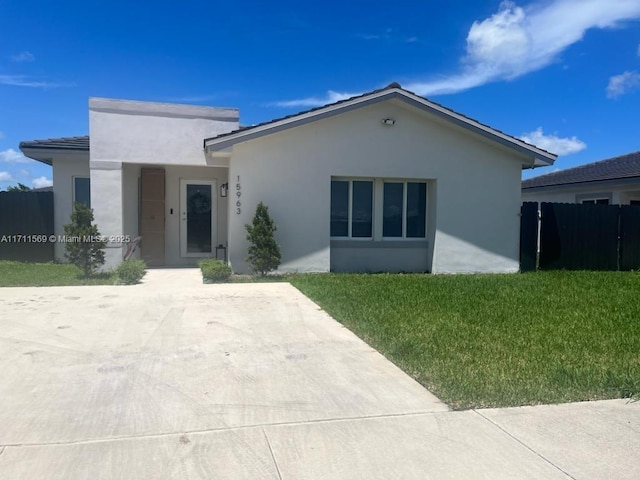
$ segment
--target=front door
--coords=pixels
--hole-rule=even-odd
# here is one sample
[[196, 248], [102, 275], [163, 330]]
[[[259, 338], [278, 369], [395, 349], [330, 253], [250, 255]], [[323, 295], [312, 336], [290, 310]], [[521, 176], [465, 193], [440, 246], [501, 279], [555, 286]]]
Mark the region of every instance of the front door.
[[216, 220], [215, 216], [217, 195], [216, 182], [212, 180], [181, 180], [180, 188], [181, 200], [180, 204], [181, 216], [180, 234], [181, 253], [181, 257], [211, 257], [215, 249], [216, 234], [215, 230]]
[[161, 168], [142, 168], [140, 182], [140, 233], [142, 237], [141, 250], [141, 258], [150, 266], [161, 266], [165, 264], [165, 171]]

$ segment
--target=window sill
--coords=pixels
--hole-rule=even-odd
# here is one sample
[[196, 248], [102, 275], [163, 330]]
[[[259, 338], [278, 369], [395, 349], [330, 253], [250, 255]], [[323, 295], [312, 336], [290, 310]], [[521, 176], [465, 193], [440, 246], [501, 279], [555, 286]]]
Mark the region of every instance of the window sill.
[[373, 240], [364, 241], [356, 239], [331, 239], [330, 244], [330, 248], [428, 248], [429, 242], [424, 239], [411, 239], [393, 240], [371, 241]]

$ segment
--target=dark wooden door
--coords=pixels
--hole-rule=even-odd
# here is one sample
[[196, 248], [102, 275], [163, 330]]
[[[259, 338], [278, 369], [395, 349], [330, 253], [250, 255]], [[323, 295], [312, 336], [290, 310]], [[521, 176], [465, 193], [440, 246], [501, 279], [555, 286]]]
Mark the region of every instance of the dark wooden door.
[[165, 264], [165, 173], [164, 169], [158, 168], [141, 168], [141, 233], [142, 238], [141, 245], [141, 258], [150, 266], [161, 266]]

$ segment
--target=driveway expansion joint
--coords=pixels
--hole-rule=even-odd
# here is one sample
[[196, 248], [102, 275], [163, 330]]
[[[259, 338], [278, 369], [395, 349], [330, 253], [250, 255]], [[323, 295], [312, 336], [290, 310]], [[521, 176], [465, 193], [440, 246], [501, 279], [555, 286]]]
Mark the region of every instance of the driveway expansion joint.
[[484, 419], [507, 435], [514, 440], [538, 457], [568, 477], [573, 480], [579, 480], [557, 465], [540, 453], [512, 434], [504, 428], [497, 423], [491, 419], [482, 414], [479, 410], [473, 409], [472, 411]]
[[182, 435], [212, 433], [260, 428], [264, 431], [264, 428], [290, 426], [309, 425], [325, 423], [331, 423], [404, 417], [454, 413], [453, 411], [429, 411], [427, 412], [415, 412], [391, 414], [384, 414], [354, 417], [344, 417], [291, 422], [277, 422], [271, 423], [243, 425], [232, 427], [224, 427], [193, 430], [181, 430], [173, 432], [153, 433], [89, 439], [52, 442], [26, 443], [7, 444], [3, 447], [37, 447], [60, 446], [90, 444], [112, 442], [134, 439], [158, 438]]
[[262, 431], [269, 450], [273, 463], [277, 473], [278, 477], [279, 480], [282, 480], [282, 475], [278, 464], [272, 447], [267, 434], [264, 428], [265, 427], [262, 427]]

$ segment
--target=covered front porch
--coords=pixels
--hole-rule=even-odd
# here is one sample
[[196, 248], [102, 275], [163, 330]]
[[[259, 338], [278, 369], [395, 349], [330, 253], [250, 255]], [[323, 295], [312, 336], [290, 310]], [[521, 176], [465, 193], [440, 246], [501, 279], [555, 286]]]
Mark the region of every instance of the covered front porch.
[[141, 236], [139, 252], [142, 259], [150, 266], [183, 266], [196, 265], [201, 258], [217, 258], [227, 260], [227, 223], [228, 199], [226, 195], [228, 179], [228, 168], [168, 165], [122, 164], [122, 233], [132, 237]]

